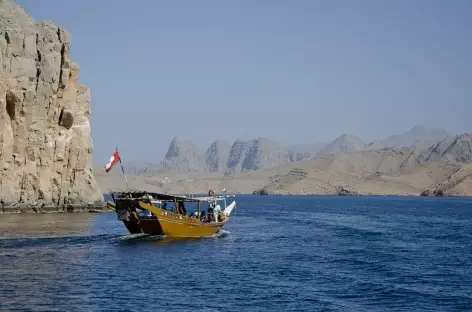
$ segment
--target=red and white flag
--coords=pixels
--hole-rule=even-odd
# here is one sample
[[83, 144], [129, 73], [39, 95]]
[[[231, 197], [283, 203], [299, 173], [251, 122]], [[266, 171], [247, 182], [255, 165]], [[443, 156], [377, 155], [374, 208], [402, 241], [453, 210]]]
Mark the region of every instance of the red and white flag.
[[105, 171], [108, 172], [111, 170], [114, 165], [120, 161], [120, 157], [117, 149], [116, 147], [115, 153], [114, 151], [112, 158], [111, 156], [110, 161], [105, 167]]

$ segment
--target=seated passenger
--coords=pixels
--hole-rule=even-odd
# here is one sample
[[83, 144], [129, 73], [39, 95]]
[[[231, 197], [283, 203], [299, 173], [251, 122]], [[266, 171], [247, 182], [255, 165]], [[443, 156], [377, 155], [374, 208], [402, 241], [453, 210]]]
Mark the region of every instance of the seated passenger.
[[201, 214], [200, 219], [201, 222], [204, 223], [206, 222], [206, 215], [204, 210]]
[[208, 209], [207, 219], [209, 223], [210, 222], [212, 221], [214, 212], [213, 211], [213, 207], [210, 205]]
[[218, 222], [220, 222], [224, 221], [225, 217], [226, 217], [223, 211], [219, 211], [218, 216]]

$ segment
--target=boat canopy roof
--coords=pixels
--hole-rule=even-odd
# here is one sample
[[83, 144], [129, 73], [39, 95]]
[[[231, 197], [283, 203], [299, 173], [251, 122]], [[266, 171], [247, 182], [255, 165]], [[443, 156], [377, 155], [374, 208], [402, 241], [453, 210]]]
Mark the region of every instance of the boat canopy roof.
[[198, 201], [202, 201], [206, 202], [213, 201], [222, 201], [226, 199], [223, 197], [211, 197], [207, 196], [205, 197], [194, 197], [193, 199], [197, 200]]
[[223, 197], [212, 197], [208, 196], [204, 197], [190, 197], [177, 195], [165, 194], [142, 190], [128, 190], [116, 189], [108, 190], [109, 194], [116, 195], [120, 197], [125, 197], [130, 195], [134, 198], [140, 198], [148, 196], [152, 196], [152, 200], [163, 201], [172, 201], [177, 200], [175, 201], [194, 202], [206, 202], [221, 201], [226, 199]]

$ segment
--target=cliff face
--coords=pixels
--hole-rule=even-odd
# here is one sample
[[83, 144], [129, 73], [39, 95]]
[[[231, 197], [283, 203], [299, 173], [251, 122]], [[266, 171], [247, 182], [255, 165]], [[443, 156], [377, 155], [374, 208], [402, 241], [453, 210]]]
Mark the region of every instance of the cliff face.
[[465, 133], [457, 136], [448, 138], [441, 141], [431, 146], [423, 152], [418, 156], [418, 163], [426, 163], [436, 161], [442, 161], [456, 163], [467, 163], [472, 162], [472, 134]]
[[273, 141], [266, 138], [259, 138], [248, 141], [236, 141], [233, 145], [231, 149], [227, 163], [227, 168], [226, 175], [233, 175], [249, 171], [255, 171], [263, 169], [268, 169], [291, 162], [291, 156], [288, 150], [287, 150], [282, 146]]
[[264, 169], [268, 169], [276, 167], [280, 165], [287, 164], [291, 162], [290, 157], [290, 152], [281, 145], [273, 141], [266, 138], [258, 138], [249, 142], [247, 151], [245, 157], [243, 161], [242, 166], [243, 171], [255, 171]]
[[50, 208], [59, 210], [69, 207], [77, 207], [87, 205], [97, 205], [104, 200], [92, 172], [91, 157], [93, 149], [90, 133], [90, 90], [78, 83], [79, 66], [70, 60], [70, 35], [66, 30], [59, 28], [51, 22], [41, 22], [37, 24], [22, 8], [8, 0], [0, 0], [0, 190], [1, 205], [3, 210]]
[[236, 140], [233, 144], [231, 148], [229, 156], [226, 165], [226, 169], [227, 167], [225, 174], [228, 175], [233, 175], [242, 171], [242, 163], [245, 157], [245, 155], [247, 151], [249, 143], [249, 141]]
[[207, 150], [205, 155], [206, 165], [210, 172], [224, 172], [226, 167], [226, 163], [229, 157], [231, 147], [228, 143], [224, 141], [216, 140], [212, 144]]
[[231, 147], [224, 141], [214, 141], [204, 154], [190, 141], [174, 138], [170, 145], [164, 161], [162, 161], [158, 169], [162, 173], [167, 172], [181, 173], [190, 172], [212, 172], [223, 173], [228, 176], [236, 175], [248, 171], [253, 171], [270, 168], [289, 163], [292, 161], [289, 151], [282, 146], [275, 142], [266, 138], [259, 138], [247, 141], [236, 140]]
[[191, 142], [187, 140], [183, 140], [176, 137], [172, 140], [164, 161], [161, 162], [161, 171], [166, 172], [205, 172], [206, 168], [205, 157], [197, 147]]

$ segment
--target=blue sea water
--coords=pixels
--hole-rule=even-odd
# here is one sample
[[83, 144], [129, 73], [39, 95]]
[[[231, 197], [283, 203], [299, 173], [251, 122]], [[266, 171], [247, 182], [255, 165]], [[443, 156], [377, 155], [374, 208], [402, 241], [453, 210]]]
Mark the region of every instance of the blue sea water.
[[190, 240], [176, 240], [128, 235], [125, 228], [112, 212], [96, 214], [80, 213], [36, 215], [0, 215], [0, 311], [461, 311], [472, 311], [472, 198], [372, 197], [320, 197], [236, 196], [237, 207], [224, 232], [216, 237]]

